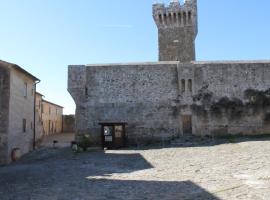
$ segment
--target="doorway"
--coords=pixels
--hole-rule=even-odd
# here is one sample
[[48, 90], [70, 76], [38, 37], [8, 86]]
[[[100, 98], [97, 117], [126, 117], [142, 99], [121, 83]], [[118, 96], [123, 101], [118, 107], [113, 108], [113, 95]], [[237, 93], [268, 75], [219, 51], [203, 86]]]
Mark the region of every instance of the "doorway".
[[125, 146], [125, 129], [126, 123], [99, 123], [101, 126], [101, 132], [102, 144], [103, 148], [113, 149], [117, 149]]
[[183, 134], [186, 135], [191, 135], [192, 133], [192, 116], [190, 115], [183, 115], [181, 116], [182, 122], [182, 126]]

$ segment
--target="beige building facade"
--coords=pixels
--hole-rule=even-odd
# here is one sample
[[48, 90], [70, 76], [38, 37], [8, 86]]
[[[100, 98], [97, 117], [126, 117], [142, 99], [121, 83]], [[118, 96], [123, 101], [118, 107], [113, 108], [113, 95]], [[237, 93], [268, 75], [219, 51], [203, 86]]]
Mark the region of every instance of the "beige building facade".
[[12, 153], [15, 149], [19, 149], [19, 150], [22, 155], [27, 153], [33, 149], [34, 139], [34, 107], [35, 91], [36, 85], [40, 80], [17, 65], [3, 61], [0, 61], [0, 130], [0, 164], [5, 164], [10, 162]]
[[48, 101], [43, 99], [43, 95], [37, 92], [36, 93], [36, 142], [40, 142], [43, 138], [49, 135], [60, 133], [62, 133], [63, 127], [63, 118], [62, 120], [63, 114], [63, 107], [54, 103]]
[[62, 123], [63, 107], [61, 106], [45, 100], [43, 100], [42, 103], [42, 117], [43, 125], [46, 137], [48, 135], [59, 133], [63, 132], [62, 131]]

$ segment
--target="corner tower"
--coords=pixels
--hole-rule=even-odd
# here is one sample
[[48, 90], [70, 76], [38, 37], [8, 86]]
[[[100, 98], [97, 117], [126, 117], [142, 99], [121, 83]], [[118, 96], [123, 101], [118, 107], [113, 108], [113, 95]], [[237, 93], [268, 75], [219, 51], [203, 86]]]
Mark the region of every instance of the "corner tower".
[[159, 3], [153, 5], [153, 17], [157, 26], [158, 30], [159, 50], [159, 61], [172, 61], [189, 62], [195, 60], [195, 41], [197, 34], [197, 0], [186, 0], [182, 6], [178, 0], [172, 0], [168, 6]]

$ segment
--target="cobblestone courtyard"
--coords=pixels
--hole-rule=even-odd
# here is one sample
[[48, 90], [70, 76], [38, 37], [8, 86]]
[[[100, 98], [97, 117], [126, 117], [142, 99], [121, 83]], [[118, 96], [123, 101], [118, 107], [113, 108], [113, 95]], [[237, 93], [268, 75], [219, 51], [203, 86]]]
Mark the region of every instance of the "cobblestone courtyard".
[[242, 140], [237, 143], [205, 144], [198, 144], [184, 143], [174, 147], [170, 146], [163, 148], [155, 147], [151, 149], [108, 151], [104, 152], [100, 151], [77, 154], [72, 153], [68, 148], [60, 149], [42, 149], [28, 155], [18, 162], [9, 166], [0, 167], [0, 200], [7, 200], [97, 200], [109, 199], [116, 200], [121, 199], [125, 200], [134, 199], [161, 199], [170, 200], [193, 199], [212, 199], [217, 200], [221, 199], [270, 200], [270, 141], [265, 140], [259, 141], [252, 140], [246, 141]]

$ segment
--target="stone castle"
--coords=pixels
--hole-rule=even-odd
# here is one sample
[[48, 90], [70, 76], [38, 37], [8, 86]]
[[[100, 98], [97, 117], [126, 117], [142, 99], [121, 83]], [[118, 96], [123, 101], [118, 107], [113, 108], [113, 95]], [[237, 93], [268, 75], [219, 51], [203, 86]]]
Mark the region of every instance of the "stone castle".
[[99, 122], [124, 122], [128, 123], [126, 130], [127, 142], [134, 143], [168, 140], [187, 134], [202, 136], [206, 135], [217, 136], [222, 136], [230, 134], [258, 134], [269, 133], [270, 129], [270, 61], [229, 61], [201, 62], [195, 61], [195, 40], [197, 33], [197, 0], [186, 0], [183, 5], [174, 0], [167, 6], [160, 4], [153, 4], [153, 17], [158, 29], [159, 45], [159, 61], [150, 63], [83, 65], [70, 65], [68, 69], [68, 89], [76, 104], [76, 129], [77, 135], [90, 133], [95, 144], [101, 142]]

